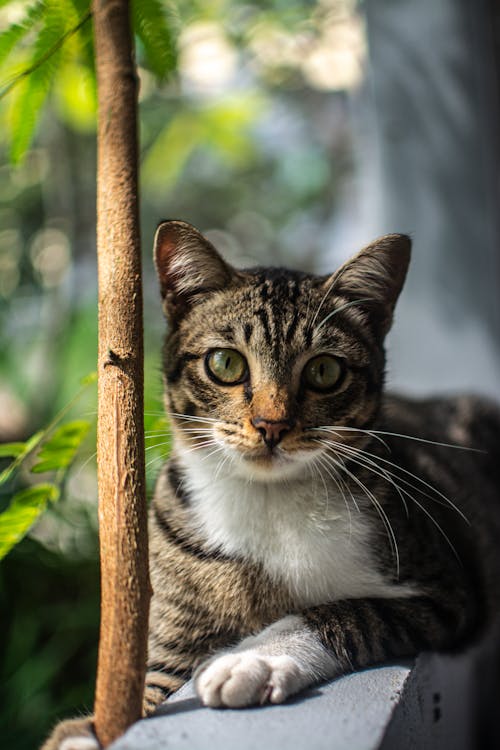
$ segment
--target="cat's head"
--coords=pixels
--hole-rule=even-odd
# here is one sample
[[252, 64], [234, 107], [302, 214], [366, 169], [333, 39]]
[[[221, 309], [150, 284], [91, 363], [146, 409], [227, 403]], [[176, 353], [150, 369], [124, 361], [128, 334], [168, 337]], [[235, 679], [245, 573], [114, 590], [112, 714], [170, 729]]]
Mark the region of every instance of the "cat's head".
[[234, 269], [224, 261], [209, 241], [188, 223], [170, 220], [159, 225], [155, 240], [155, 257], [165, 313], [169, 324], [164, 353], [166, 400], [179, 450], [228, 468], [233, 474], [264, 481], [292, 477], [332, 454], [332, 441], [345, 446], [361, 441], [378, 413], [384, 378], [384, 338], [391, 325], [395, 303], [404, 282], [410, 255], [410, 239], [403, 235], [388, 235], [370, 244], [331, 275], [321, 276], [278, 268]]

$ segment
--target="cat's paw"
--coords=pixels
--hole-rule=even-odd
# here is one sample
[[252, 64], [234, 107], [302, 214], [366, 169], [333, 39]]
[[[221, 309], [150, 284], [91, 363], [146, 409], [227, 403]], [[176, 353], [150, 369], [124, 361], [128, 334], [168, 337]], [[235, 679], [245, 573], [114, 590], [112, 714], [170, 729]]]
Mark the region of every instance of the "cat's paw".
[[93, 724], [91, 716], [83, 719], [75, 719], [63, 721], [58, 724], [53, 731], [40, 750], [101, 750], [101, 746], [96, 737], [93, 730]]
[[195, 688], [203, 704], [212, 707], [228, 707], [237, 708], [269, 702], [280, 703], [303, 687], [304, 681], [299, 665], [290, 657], [285, 655], [273, 656], [260, 654], [255, 651], [242, 651], [217, 657], [200, 667], [195, 676]]

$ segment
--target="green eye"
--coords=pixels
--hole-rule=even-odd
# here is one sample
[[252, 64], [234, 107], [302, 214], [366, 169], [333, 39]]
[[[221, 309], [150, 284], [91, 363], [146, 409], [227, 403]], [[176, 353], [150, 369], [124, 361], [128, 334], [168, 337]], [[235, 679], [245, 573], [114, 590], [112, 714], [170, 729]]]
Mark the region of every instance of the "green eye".
[[338, 384], [343, 373], [343, 369], [338, 359], [329, 355], [321, 355], [311, 359], [306, 365], [303, 371], [303, 377], [307, 386], [314, 390], [321, 391], [328, 391]]
[[208, 374], [217, 381], [229, 385], [234, 385], [243, 382], [246, 378], [248, 371], [247, 363], [244, 357], [238, 352], [232, 349], [215, 349], [208, 353], [205, 361]]

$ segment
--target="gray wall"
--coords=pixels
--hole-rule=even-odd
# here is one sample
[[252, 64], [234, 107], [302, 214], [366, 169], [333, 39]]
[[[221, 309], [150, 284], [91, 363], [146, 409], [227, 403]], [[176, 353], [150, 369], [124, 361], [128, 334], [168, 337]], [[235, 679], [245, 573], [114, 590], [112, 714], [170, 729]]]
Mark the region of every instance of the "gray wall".
[[498, 82], [495, 69], [493, 28], [490, 5], [483, 0], [367, 0], [363, 6], [366, 13], [370, 52], [366, 87], [355, 107], [359, 146], [357, 193], [359, 220], [355, 231], [357, 244], [381, 233], [400, 231], [413, 236], [414, 252], [409, 278], [398, 308], [396, 324], [390, 338], [389, 383], [392, 388], [420, 394], [432, 392], [466, 390], [500, 396], [500, 268], [499, 215]]

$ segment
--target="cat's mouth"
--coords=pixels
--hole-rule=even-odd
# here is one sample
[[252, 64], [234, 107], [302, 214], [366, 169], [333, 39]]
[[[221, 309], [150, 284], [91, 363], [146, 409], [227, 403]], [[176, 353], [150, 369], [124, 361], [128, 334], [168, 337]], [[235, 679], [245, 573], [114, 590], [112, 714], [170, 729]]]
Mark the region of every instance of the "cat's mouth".
[[296, 450], [286, 450], [280, 447], [276, 447], [270, 448], [265, 448], [239, 453], [244, 463], [249, 469], [253, 469], [271, 474], [275, 472], [288, 471], [301, 468], [306, 463], [311, 459], [311, 454], [318, 451], [294, 449]]
[[278, 462], [281, 463], [290, 461], [292, 458], [282, 451], [279, 451], [275, 448], [267, 448], [251, 453], [244, 453], [243, 458], [249, 462], [258, 463], [265, 465], [272, 465]]

